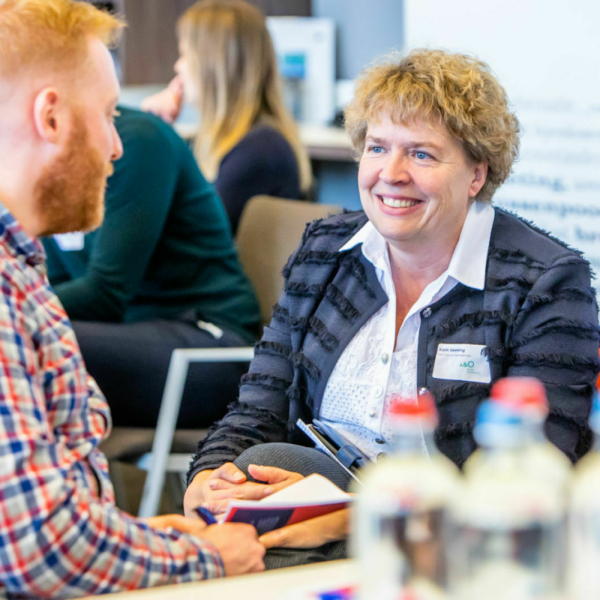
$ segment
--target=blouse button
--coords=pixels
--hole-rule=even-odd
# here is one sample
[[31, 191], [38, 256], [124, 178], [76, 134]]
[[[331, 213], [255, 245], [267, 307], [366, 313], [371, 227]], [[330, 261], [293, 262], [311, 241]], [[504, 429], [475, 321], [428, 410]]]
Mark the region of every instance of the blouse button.
[[419, 395], [421, 396], [427, 393], [428, 391], [429, 390], [425, 387], [421, 387], [418, 392]]
[[388, 363], [389, 359], [389, 355], [387, 353], [383, 353], [381, 357], [381, 361], [384, 365]]
[[376, 410], [372, 409], [373, 410], [370, 410], [368, 414], [370, 418], [373, 418], [377, 416]]
[[422, 317], [424, 318], [428, 318], [431, 316], [432, 312], [431, 308], [429, 307], [427, 307], [422, 313]]
[[387, 453], [383, 452], [379, 452], [381, 453], [378, 453], [376, 458], [379, 460], [387, 457]]
[[375, 441], [377, 444], [381, 444], [381, 445], [385, 444], [385, 441], [384, 440], [380, 438], [376, 438]]
[[376, 398], [378, 398], [382, 396], [383, 394], [383, 387], [381, 386], [375, 386], [373, 390], [373, 396]]

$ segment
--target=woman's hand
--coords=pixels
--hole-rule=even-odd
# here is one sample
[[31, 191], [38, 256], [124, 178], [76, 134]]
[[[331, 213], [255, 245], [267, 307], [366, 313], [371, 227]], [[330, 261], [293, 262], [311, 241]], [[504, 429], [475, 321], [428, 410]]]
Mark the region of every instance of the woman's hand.
[[183, 83], [180, 76], [176, 76], [170, 83], [167, 88], [143, 100], [141, 107], [143, 111], [150, 112], [158, 116], [166, 122], [170, 124], [176, 120], [180, 113], [183, 102]]
[[202, 506], [214, 514], [219, 515], [225, 513], [229, 503], [232, 499], [259, 500], [302, 479], [302, 475], [277, 468], [254, 465], [250, 465], [248, 469], [250, 473], [258, 482], [248, 482], [244, 473], [232, 463], [226, 463], [214, 471], [205, 471], [198, 474], [189, 485], [184, 497], [184, 510], [187, 517], [198, 518], [194, 508]]
[[218, 480], [222, 480], [229, 483], [233, 486], [246, 482], [246, 476], [232, 463], [226, 463], [215, 470], [208, 470], [198, 473], [192, 480], [185, 491], [184, 498], [184, 513], [187, 517], [195, 519], [200, 519], [195, 509], [205, 504], [207, 497], [211, 497], [213, 482]]
[[[248, 470], [250, 474], [258, 482], [249, 482], [241, 471], [231, 463], [228, 463], [224, 473], [219, 473], [226, 465], [213, 472], [206, 482], [208, 489], [204, 493], [204, 501], [202, 506], [214, 514], [219, 515], [225, 513], [229, 503], [232, 499], [245, 500], [260, 500], [302, 479], [302, 475], [274, 467], [270, 467], [255, 465], [249, 465]], [[239, 475], [243, 476], [242, 480]]]
[[341, 540], [349, 533], [349, 509], [343, 509], [332, 513], [275, 530], [269, 532], [261, 536], [259, 540], [267, 549], [272, 547], [295, 548], [314, 548], [329, 542]]

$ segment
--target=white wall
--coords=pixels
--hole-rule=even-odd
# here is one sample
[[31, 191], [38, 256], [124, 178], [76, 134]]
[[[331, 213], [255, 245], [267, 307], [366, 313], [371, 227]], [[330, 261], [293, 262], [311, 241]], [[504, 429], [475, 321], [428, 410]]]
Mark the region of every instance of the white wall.
[[354, 79], [363, 68], [377, 56], [386, 53], [395, 48], [400, 50], [404, 42], [404, 0], [312, 0], [312, 16], [333, 18], [336, 22], [337, 30], [337, 79]]
[[521, 159], [515, 167], [513, 176], [497, 193], [495, 203], [519, 213], [585, 253], [596, 271], [600, 274], [600, 36], [597, 31], [600, 20], [600, 2], [596, 0], [575, 0], [571, 2], [550, 0], [405, 0], [405, 39], [407, 48], [420, 46], [439, 47], [474, 54], [489, 64], [505, 87], [523, 126]]

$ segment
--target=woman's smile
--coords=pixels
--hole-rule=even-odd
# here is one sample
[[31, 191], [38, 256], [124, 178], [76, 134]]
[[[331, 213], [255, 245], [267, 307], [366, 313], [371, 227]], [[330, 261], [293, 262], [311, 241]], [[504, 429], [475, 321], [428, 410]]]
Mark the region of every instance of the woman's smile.
[[402, 197], [400, 198], [396, 198], [388, 196], [377, 196], [382, 202], [385, 206], [393, 208], [410, 208], [417, 205], [421, 203], [420, 200]]

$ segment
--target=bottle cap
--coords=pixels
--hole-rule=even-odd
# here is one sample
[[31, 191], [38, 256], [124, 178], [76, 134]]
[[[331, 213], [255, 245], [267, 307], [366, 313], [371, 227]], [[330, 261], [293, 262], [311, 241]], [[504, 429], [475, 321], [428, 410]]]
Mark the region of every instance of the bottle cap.
[[392, 423], [396, 426], [402, 426], [404, 423], [413, 425], [417, 420], [424, 426], [433, 429], [438, 423], [437, 412], [434, 400], [430, 392], [426, 392], [414, 398], [408, 398], [400, 396], [393, 396], [390, 401], [389, 413]]
[[597, 391], [595, 391], [593, 396], [592, 407], [589, 420], [590, 427], [595, 435], [600, 435], [600, 393]]
[[479, 445], [490, 447], [512, 447], [520, 445], [523, 440], [523, 430], [524, 418], [521, 410], [508, 403], [502, 403], [492, 400], [488, 400], [481, 403], [477, 411], [477, 417], [474, 432], [475, 439]]
[[525, 418], [539, 420], [543, 420], [547, 417], [548, 411], [548, 404], [544, 386], [538, 379], [531, 377], [509, 377], [498, 380], [493, 386], [490, 395], [490, 400], [511, 406], [516, 410], [522, 413]]

